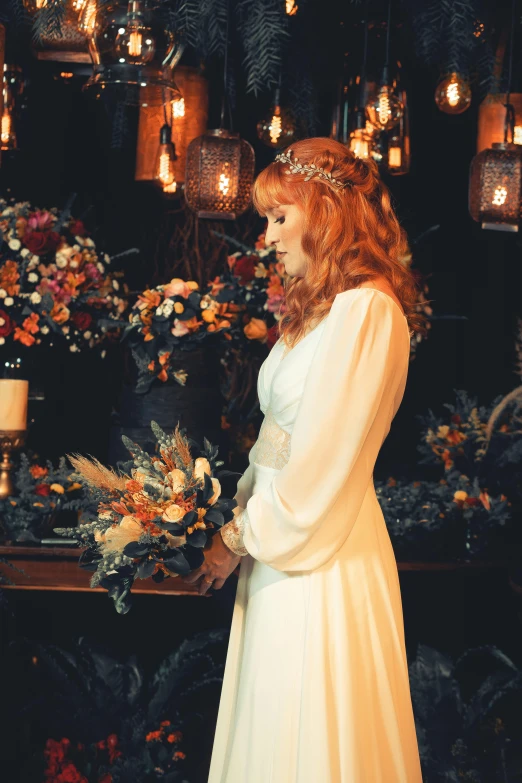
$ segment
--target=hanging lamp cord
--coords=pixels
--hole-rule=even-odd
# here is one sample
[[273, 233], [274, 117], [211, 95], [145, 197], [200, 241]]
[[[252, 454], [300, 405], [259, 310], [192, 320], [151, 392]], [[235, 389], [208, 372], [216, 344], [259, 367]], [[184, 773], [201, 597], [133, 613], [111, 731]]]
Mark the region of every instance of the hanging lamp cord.
[[514, 107], [510, 102], [512, 86], [513, 59], [514, 47], [514, 34], [515, 22], [516, 0], [512, 0], [511, 17], [510, 42], [510, 51], [508, 71], [508, 84], [505, 107], [506, 109], [506, 114], [504, 132], [504, 143], [508, 143], [508, 135], [511, 131], [511, 143], [514, 143], [515, 111]]
[[[221, 110], [220, 127], [223, 129], [225, 112], [225, 106], [228, 99], [228, 48], [229, 28], [230, 6], [229, 0], [227, 0], [227, 13], [226, 17], [225, 40], [224, 66], [223, 75], [223, 92]], [[232, 130], [232, 120], [230, 106], [229, 107], [230, 130]]]

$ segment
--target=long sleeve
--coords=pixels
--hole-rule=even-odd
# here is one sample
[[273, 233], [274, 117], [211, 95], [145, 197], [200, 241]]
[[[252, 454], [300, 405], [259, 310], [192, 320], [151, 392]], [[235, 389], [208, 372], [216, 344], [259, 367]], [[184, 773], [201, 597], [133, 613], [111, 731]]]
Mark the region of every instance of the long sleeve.
[[284, 466], [263, 489], [251, 495], [235, 521], [243, 535], [243, 547], [256, 559], [280, 571], [312, 571], [325, 564], [346, 541], [356, 520], [373, 473], [375, 462], [403, 393], [409, 355], [409, 336], [406, 319], [391, 298], [373, 289], [363, 288], [346, 291], [336, 297], [312, 359], [292, 430], [289, 459]]
[[251, 448], [249, 454], [249, 464], [238, 482], [236, 493], [234, 497], [238, 504], [234, 511], [234, 519], [221, 527], [220, 532], [224, 542], [232, 552], [242, 556], [248, 554], [243, 542], [243, 534], [244, 530], [243, 523], [244, 519], [241, 514], [252, 494], [254, 478], [254, 467], [253, 463], [256, 451], [257, 440]]

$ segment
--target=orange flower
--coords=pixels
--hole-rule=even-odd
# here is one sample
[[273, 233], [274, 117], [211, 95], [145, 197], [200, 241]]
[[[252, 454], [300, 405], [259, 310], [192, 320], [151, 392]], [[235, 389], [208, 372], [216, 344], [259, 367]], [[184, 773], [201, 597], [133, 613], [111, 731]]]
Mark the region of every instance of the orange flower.
[[252, 318], [245, 326], [243, 330], [246, 337], [251, 340], [256, 340], [265, 341], [266, 339], [268, 328], [266, 322], [262, 319]]
[[154, 741], [158, 741], [162, 739], [162, 732], [159, 730], [155, 731], [153, 731], [148, 733], [146, 736], [146, 741], [149, 742]]
[[23, 328], [28, 332], [32, 334], [36, 334], [39, 330], [38, 321], [39, 323], [39, 316], [37, 313], [33, 313], [23, 321]]
[[17, 326], [14, 333], [14, 340], [18, 340], [24, 345], [28, 347], [32, 346], [36, 342], [34, 337], [23, 329]]
[[0, 288], [4, 288], [9, 296], [13, 296], [19, 294], [20, 287], [17, 283], [20, 277], [18, 270], [18, 266], [16, 262], [9, 260], [8, 259], [0, 270]]
[[48, 474], [48, 467], [42, 467], [38, 465], [34, 465], [29, 468], [32, 477], [36, 479], [44, 477]]
[[489, 511], [491, 507], [490, 501], [490, 497], [486, 491], [482, 491], [479, 495], [479, 499], [482, 503], [485, 509]]
[[169, 364], [170, 356], [170, 352], [165, 352], [159, 355], [159, 362], [162, 367], [164, 367]]
[[169, 720], [165, 720], [160, 722], [160, 726], [169, 726], [171, 725], [171, 721]]
[[159, 293], [148, 289], [138, 296], [138, 299], [141, 304], [137, 304], [139, 309], [156, 309], [160, 305], [161, 301], [161, 297]]
[[52, 319], [59, 324], [63, 324], [69, 319], [70, 313], [69, 309], [61, 302], [56, 302], [50, 314]]
[[180, 758], [178, 759], [184, 759], [186, 758], [186, 754], [184, 752], [180, 751], [176, 751], [173, 756], [174, 759]]
[[455, 445], [465, 440], [466, 440], [466, 435], [461, 432], [457, 430], [449, 430], [446, 440], [451, 444]]

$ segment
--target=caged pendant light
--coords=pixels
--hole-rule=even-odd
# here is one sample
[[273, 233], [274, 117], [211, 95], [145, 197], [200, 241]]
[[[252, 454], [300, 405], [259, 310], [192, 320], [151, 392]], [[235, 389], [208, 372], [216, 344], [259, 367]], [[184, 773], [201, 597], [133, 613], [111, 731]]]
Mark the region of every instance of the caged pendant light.
[[192, 141], [189, 145], [187, 151], [185, 181], [185, 196], [188, 206], [201, 218], [233, 220], [247, 209], [250, 201], [254, 175], [255, 155], [251, 145], [239, 137], [239, 133], [224, 128], [225, 101], [227, 92], [227, 77], [229, 12], [227, 9], [226, 44], [224, 62], [224, 80], [220, 127], [206, 132]]
[[[493, 143], [492, 147], [481, 151], [471, 162], [469, 190], [469, 211], [474, 220], [481, 223], [481, 228], [496, 230], [517, 232], [519, 227], [522, 193], [522, 147], [514, 143], [515, 111], [510, 101], [513, 61], [513, 42], [515, 22], [515, 0], [512, 1], [512, 13], [508, 89], [505, 106], [506, 110], [504, 136], [504, 141]], [[510, 134], [511, 141], [507, 142]]]

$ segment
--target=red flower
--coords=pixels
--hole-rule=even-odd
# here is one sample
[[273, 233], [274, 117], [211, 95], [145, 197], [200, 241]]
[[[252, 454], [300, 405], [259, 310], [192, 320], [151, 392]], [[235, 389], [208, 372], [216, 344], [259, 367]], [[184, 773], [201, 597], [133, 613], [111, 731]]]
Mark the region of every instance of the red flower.
[[61, 242], [61, 238], [58, 233], [51, 231], [29, 231], [24, 237], [23, 241], [25, 245], [33, 254], [41, 256], [56, 251]]
[[82, 783], [83, 777], [82, 775], [73, 763], [69, 761], [63, 768], [60, 774], [57, 779], [61, 783]]
[[79, 331], [84, 331], [88, 330], [91, 325], [93, 320], [91, 314], [84, 312], [77, 312], [72, 315], [70, 319], [74, 324]]
[[9, 336], [12, 332], [14, 328], [14, 323], [10, 317], [5, 311], [0, 309], [0, 337], [5, 337]]
[[113, 778], [111, 774], [110, 773], [106, 773], [100, 778], [99, 779], [98, 783], [112, 783]]
[[252, 281], [255, 276], [255, 267], [258, 260], [256, 256], [244, 256], [239, 258], [238, 258], [234, 266], [233, 271], [234, 276], [239, 278], [240, 283], [244, 285]]
[[80, 220], [72, 220], [70, 224], [70, 229], [71, 233], [75, 236], [79, 236], [83, 237], [88, 233], [82, 221]]
[[50, 493], [50, 486], [46, 484], [40, 484], [36, 485], [34, 490], [35, 494], [39, 495], [40, 496], [48, 496]]
[[279, 337], [278, 330], [278, 325], [277, 323], [268, 329], [267, 335], [267, 339], [266, 344], [270, 350], [277, 341]]

